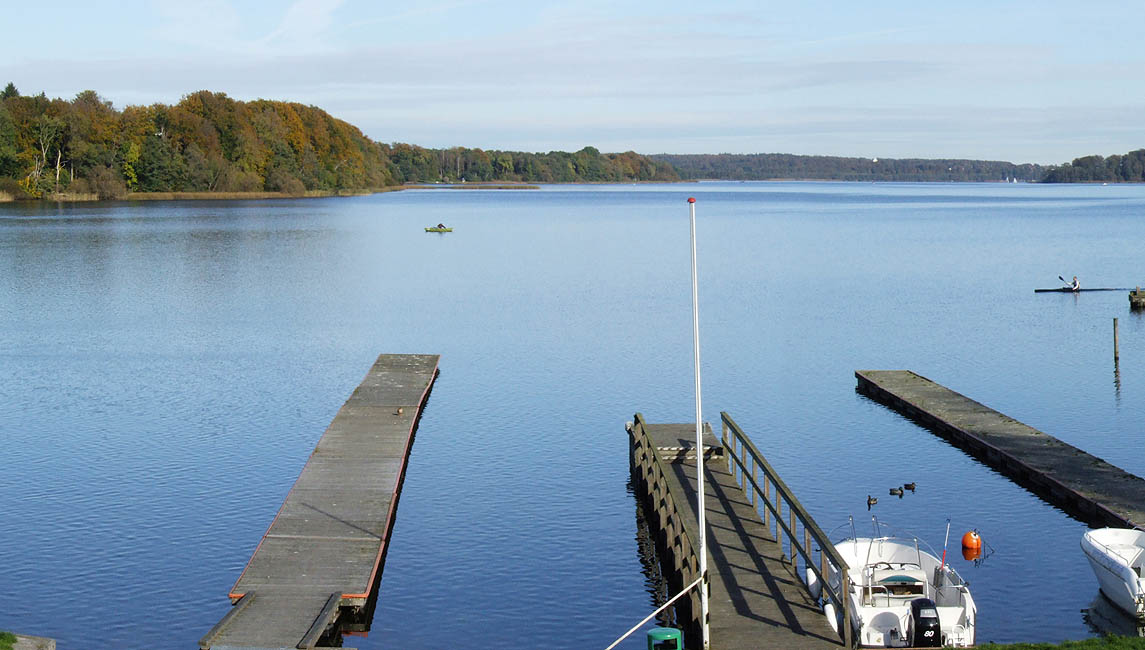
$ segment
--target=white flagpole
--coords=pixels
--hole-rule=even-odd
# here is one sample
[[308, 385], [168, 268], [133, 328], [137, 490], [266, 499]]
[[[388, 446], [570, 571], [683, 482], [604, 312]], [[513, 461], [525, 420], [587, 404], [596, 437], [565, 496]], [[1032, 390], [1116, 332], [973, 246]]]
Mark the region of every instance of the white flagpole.
[[702, 619], [701, 626], [702, 648], [709, 649], [708, 596], [706, 543], [704, 459], [704, 450], [702, 434], [699, 328], [695, 208], [695, 198], [689, 197], [688, 201], [690, 209], [693, 338], [695, 375], [696, 437], [698, 496], [699, 555], [700, 571], [701, 614]]

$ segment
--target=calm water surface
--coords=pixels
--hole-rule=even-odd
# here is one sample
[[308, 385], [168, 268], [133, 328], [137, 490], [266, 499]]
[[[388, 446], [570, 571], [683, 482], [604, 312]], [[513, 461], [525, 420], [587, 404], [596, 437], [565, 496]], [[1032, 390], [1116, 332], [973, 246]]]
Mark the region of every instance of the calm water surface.
[[[956, 534], [977, 527], [995, 553], [978, 567], [958, 560], [979, 605], [979, 641], [1056, 640], [1095, 635], [1082, 612], [1099, 592], [1077, 544], [1085, 526], [912, 423], [855, 393], [854, 369], [909, 368], [1140, 475], [1145, 475], [1145, 319], [1129, 312], [1125, 293], [1033, 294], [1075, 274], [1089, 287], [1145, 284], [1140, 245], [1145, 187], [787, 183], [707, 183], [695, 185], [555, 187], [515, 192], [412, 191], [357, 198], [221, 203], [0, 205], [0, 518], [0, 627], [55, 637], [63, 648], [190, 648], [229, 609], [226, 596], [322, 432], [380, 352], [440, 353], [442, 371], [417, 433], [372, 631], [346, 643], [361, 648], [530, 647], [604, 647], [653, 608], [638, 550], [623, 425], [638, 409], [653, 423], [693, 418], [687, 195], [698, 197], [705, 419], [727, 410], [749, 432], [825, 529], [865, 513], [866, 495], [880, 495], [877, 515], [940, 546], [947, 516]], [[886, 497], [887, 488], [910, 480], [920, 487], [901, 500]], [[1121, 364], [1114, 368], [1111, 318], [1121, 322]], [[441, 220], [457, 229], [444, 237], [421, 230]]]

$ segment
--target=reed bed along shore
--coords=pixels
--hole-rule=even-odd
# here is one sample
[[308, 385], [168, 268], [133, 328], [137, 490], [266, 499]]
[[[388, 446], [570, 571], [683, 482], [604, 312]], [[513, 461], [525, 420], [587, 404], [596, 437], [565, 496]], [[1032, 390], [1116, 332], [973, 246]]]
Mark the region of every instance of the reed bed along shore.
[[[265, 191], [239, 192], [131, 192], [121, 197], [105, 200], [145, 201], [192, 200], [255, 200], [297, 198], [321, 198], [339, 196], [360, 196], [378, 193], [416, 189], [494, 189], [501, 190], [540, 189], [537, 185], [513, 183], [507, 184], [483, 183], [469, 183], [465, 184], [416, 184], [397, 186], [390, 186], [366, 190], [311, 190], [301, 194]], [[39, 200], [57, 202], [83, 202], [104, 200], [94, 193], [64, 193], [47, 194], [40, 199], [23, 198], [19, 200]], [[8, 192], [0, 191], [0, 202], [9, 202], [18, 200]]]
[[255, 192], [134, 192], [127, 195], [123, 200], [136, 201], [195, 200], [247, 200], [293, 198], [321, 198], [335, 196], [354, 196], [367, 195], [378, 192], [389, 191], [388, 187], [376, 190], [336, 191], [310, 190], [302, 194], [263, 191]]
[[[29, 197], [20, 199], [24, 201], [40, 201], [67, 203], [107, 200], [141, 201], [188, 200], [239, 200], [295, 198], [313, 198], [339, 195], [343, 196], [368, 194], [372, 192], [323, 192], [315, 191], [300, 195], [277, 192], [137, 192], [129, 193], [121, 197], [102, 199], [95, 193], [59, 193], [47, 194], [39, 199]], [[12, 201], [15, 199], [9, 194], [0, 192], [0, 201]]]

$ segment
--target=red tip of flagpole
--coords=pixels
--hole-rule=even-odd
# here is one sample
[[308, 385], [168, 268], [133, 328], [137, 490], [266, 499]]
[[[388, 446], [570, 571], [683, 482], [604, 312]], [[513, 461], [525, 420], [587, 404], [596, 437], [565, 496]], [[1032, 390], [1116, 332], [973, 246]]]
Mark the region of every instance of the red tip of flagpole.
[[687, 200], [688, 203], [695, 203], [696, 201], [697, 200], [693, 197], [689, 197]]

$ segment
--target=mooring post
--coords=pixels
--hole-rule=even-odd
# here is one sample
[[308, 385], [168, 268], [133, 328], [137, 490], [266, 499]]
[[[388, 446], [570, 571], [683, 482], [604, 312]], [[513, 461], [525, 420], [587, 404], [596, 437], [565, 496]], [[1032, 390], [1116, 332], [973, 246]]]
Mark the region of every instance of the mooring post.
[[1114, 356], [1115, 361], [1119, 359], [1119, 352], [1118, 329], [1118, 318], [1114, 317], [1113, 320], [1113, 334]]

